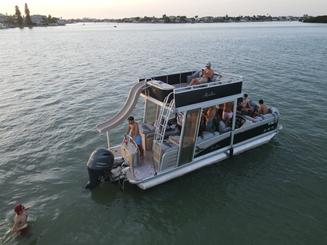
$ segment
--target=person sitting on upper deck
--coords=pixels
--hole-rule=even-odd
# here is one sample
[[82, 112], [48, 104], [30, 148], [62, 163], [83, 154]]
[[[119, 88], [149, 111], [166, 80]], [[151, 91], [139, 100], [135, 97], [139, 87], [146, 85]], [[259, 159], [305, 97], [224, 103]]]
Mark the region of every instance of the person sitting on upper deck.
[[265, 114], [269, 113], [269, 109], [268, 108], [264, 103], [263, 99], [260, 99], [259, 102], [258, 109], [258, 113], [261, 114]]
[[130, 135], [134, 140], [138, 147], [140, 151], [140, 156], [143, 157], [144, 153], [142, 145], [142, 140], [139, 129], [138, 123], [136, 122], [135, 121], [133, 116], [130, 116], [128, 119], [128, 132]]
[[202, 69], [201, 76], [199, 79], [197, 78], [192, 79], [190, 85], [194, 85], [209, 82], [211, 82], [214, 76], [214, 71], [211, 67], [211, 63], [210, 62], [206, 64], [205, 68]]

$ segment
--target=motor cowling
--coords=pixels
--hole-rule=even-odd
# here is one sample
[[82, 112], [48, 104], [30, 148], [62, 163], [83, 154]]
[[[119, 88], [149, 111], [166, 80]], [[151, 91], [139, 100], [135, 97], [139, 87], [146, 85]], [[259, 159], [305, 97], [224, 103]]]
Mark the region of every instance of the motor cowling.
[[107, 149], [103, 148], [99, 148], [92, 152], [92, 153], [86, 165], [88, 170], [89, 180], [85, 187], [87, 189], [92, 189], [98, 185], [101, 181], [103, 179], [108, 179], [110, 176], [110, 172], [114, 165], [114, 156], [112, 152]]

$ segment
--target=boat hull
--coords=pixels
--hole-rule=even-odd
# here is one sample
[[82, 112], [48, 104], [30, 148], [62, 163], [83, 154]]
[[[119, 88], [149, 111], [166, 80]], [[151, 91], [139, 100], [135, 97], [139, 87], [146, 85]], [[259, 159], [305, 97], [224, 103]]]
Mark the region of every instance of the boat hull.
[[256, 137], [234, 145], [233, 147], [232, 154], [230, 147], [226, 147], [201, 157], [200, 157], [192, 162], [179, 167], [168, 170], [157, 175], [140, 181], [134, 181], [132, 180], [128, 181], [132, 184], [136, 184], [140, 188], [144, 190], [148, 189], [176, 178], [196, 170], [206, 166], [214, 164], [222, 161], [228, 158], [232, 155], [237, 155], [248, 150], [250, 150], [267, 143], [278, 133], [278, 129], [270, 132], [260, 135]]

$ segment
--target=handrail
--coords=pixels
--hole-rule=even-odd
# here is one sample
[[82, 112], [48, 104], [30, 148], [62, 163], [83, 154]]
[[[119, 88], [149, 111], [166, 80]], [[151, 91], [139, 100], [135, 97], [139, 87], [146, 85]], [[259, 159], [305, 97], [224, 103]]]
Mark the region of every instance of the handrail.
[[[132, 143], [134, 145], [137, 150], [137, 154], [139, 155], [140, 153], [140, 151], [138, 146], [134, 140], [133, 137], [132, 137], [129, 135], [124, 135], [124, 136], [123, 140], [121, 144], [123, 145], [124, 144], [129, 145], [127, 144]], [[133, 162], [130, 164], [129, 165], [130, 169], [131, 168], [133, 176], [135, 177]]]
[[[129, 135], [124, 135], [124, 137], [122, 143], [123, 145], [123, 143], [126, 144], [127, 142], [127, 144], [131, 142], [131, 143], [135, 145], [136, 149], [139, 150], [138, 146], [134, 140], [133, 137], [132, 137]], [[128, 142], [125, 141], [126, 139], [127, 141]]]
[[209, 82], [200, 84], [192, 85], [185, 87], [176, 88], [174, 89], [174, 93], [178, 93], [195, 89], [199, 89], [211, 87], [228, 84], [233, 83], [242, 82], [244, 77], [228, 73], [225, 73], [221, 74], [215, 73], [216, 75], [220, 75], [221, 77], [215, 81], [213, 82]]
[[[164, 126], [159, 125], [162, 123], [162, 118], [164, 115], [166, 109], [170, 115], [172, 108], [170, 107], [171, 103], [168, 105], [169, 98], [175, 93], [171, 92], [166, 97], [164, 101], [164, 103], [160, 109], [160, 111], [157, 120], [155, 122], [155, 126], [156, 130], [155, 131], [155, 135], [154, 137], [157, 141], [160, 137], [161, 133], [161, 130], [165, 130], [166, 129], [162, 127]], [[165, 119], [165, 124], [167, 123]], [[164, 125], [165, 127], [167, 126], [165, 125]], [[157, 138], [158, 136], [159, 138]], [[162, 143], [161, 141], [160, 143]], [[168, 119], [167, 120], [168, 122]]]

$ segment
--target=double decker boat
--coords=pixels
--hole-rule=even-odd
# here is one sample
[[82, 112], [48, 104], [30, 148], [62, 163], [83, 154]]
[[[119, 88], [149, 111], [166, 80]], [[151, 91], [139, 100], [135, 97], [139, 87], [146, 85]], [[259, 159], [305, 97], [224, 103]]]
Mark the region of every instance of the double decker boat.
[[[274, 107], [269, 107], [267, 114], [249, 113], [241, 108], [240, 103], [244, 95], [242, 91], [243, 80], [241, 76], [229, 74], [216, 74], [211, 82], [191, 86], [190, 82], [197, 72], [192, 71], [141, 79], [132, 86], [125, 104], [115, 116], [97, 126], [98, 132], [107, 134], [108, 146], [104, 148], [99, 148], [92, 153], [87, 163], [89, 178], [86, 188], [92, 189], [104, 180], [122, 183], [128, 182], [136, 185], [144, 190], [168, 181], [208, 165], [216, 163], [232, 156], [257, 147], [270, 141], [278, 132], [281, 128], [278, 109]], [[141, 156], [139, 147], [131, 136], [124, 136], [121, 144], [110, 147], [110, 131], [119, 125], [129, 117], [140, 96], [144, 98], [144, 113], [143, 122], [139, 124], [139, 129], [145, 156]], [[208, 114], [212, 113], [213, 117], [210, 128], [203, 126], [204, 112]], [[225, 120], [220, 113], [225, 113], [226, 107], [229, 107], [229, 121]]]

